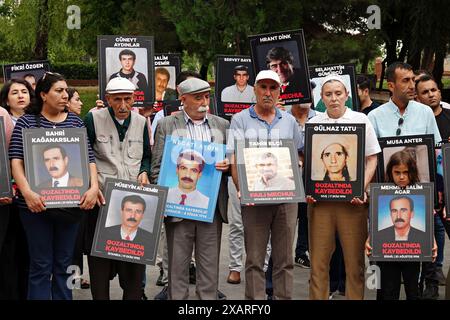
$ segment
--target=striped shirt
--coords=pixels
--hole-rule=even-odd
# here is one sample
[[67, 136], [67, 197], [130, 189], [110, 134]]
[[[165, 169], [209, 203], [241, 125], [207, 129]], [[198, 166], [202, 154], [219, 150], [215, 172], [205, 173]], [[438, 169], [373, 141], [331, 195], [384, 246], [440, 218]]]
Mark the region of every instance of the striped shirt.
[[[24, 147], [22, 133], [22, 129], [33, 128], [39, 128], [34, 114], [25, 114], [18, 119], [12, 134], [9, 150], [9, 160], [16, 159], [24, 160]], [[40, 128], [84, 128], [84, 123], [76, 114], [69, 112], [65, 120], [58, 123], [51, 122], [41, 115], [40, 116]], [[88, 139], [86, 142], [88, 146], [89, 163], [95, 163], [95, 158]], [[20, 192], [17, 200], [20, 208], [27, 208], [25, 201]]]
[[188, 133], [188, 138], [193, 140], [202, 141], [206, 141], [211, 142], [211, 135], [210, 128], [208, 122], [207, 116], [206, 114], [204, 119], [196, 123], [188, 116], [186, 112], [183, 111], [184, 118], [186, 122], [186, 126]]

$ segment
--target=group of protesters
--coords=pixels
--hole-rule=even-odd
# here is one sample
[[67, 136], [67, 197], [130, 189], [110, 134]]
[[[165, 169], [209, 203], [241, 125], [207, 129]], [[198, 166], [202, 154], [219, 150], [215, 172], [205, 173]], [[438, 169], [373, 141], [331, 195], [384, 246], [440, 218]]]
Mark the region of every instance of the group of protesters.
[[[230, 272], [225, 281], [233, 285], [241, 283], [241, 272], [245, 271], [243, 299], [293, 299], [294, 265], [310, 268], [309, 299], [328, 300], [336, 290], [355, 300], [364, 300], [366, 256], [371, 254], [368, 227], [369, 184], [373, 181], [377, 166], [377, 154], [382, 152], [377, 138], [397, 136], [432, 134], [437, 143], [446, 143], [450, 136], [450, 111], [442, 101], [437, 83], [428, 72], [415, 74], [409, 64], [398, 62], [389, 65], [386, 72], [388, 86], [391, 96], [388, 102], [378, 106], [371, 100], [369, 80], [365, 78], [357, 81], [361, 112], [350, 109], [345, 104], [350, 95], [342, 76], [332, 74], [322, 79], [321, 98], [326, 108], [324, 112], [315, 111], [312, 103], [286, 105], [279, 99], [282, 84], [280, 70], [262, 70], [256, 76], [254, 85], [255, 103], [232, 117], [231, 121], [208, 112], [211, 101], [211, 86], [194, 71], [183, 71], [177, 78], [176, 93], [183, 106], [180, 112], [166, 117], [152, 114], [152, 108], [133, 108], [135, 84], [123, 77], [111, 78], [106, 87], [106, 101], [98, 100], [82, 121], [80, 117], [82, 104], [78, 90], [68, 87], [64, 76], [47, 71], [34, 88], [25, 80], [16, 79], [6, 82], [0, 93], [1, 108], [12, 173], [13, 197], [0, 198], [0, 299], [71, 300], [72, 296], [68, 267], [75, 264], [82, 268], [83, 253], [88, 256], [89, 279], [81, 284], [90, 289], [94, 300], [110, 300], [110, 282], [117, 274], [124, 300], [140, 300], [145, 298], [146, 269], [145, 265], [91, 256], [90, 252], [100, 207], [107, 203], [103, 194], [105, 179], [111, 177], [146, 184], [157, 184], [166, 136], [176, 134], [189, 139], [226, 144], [227, 158], [215, 164], [215, 169], [223, 172], [213, 223], [170, 217], [165, 217], [160, 243], [159, 260], [160, 276], [156, 283], [164, 288], [155, 299], [189, 299], [189, 283], [195, 283], [197, 298], [204, 300], [226, 299], [218, 287], [222, 277], [219, 271], [223, 223], [230, 223]], [[321, 201], [307, 194], [306, 203], [281, 203], [266, 205], [240, 205], [240, 187], [235, 154], [235, 141], [241, 139], [269, 140], [273, 137], [292, 140], [298, 148], [299, 162], [290, 165], [304, 167], [304, 123], [365, 123], [364, 177], [364, 196], [347, 202]], [[87, 132], [89, 175], [89, 188], [81, 197], [77, 216], [64, 209], [47, 209], [41, 196], [32, 190], [24, 168], [24, 142], [21, 129], [36, 128], [85, 128]], [[439, 203], [435, 205], [433, 262], [384, 262], [380, 264], [381, 284], [376, 297], [381, 300], [399, 300], [402, 276], [407, 299], [437, 298], [439, 284], [445, 281], [442, 272], [445, 231], [449, 236], [450, 224], [447, 219], [442, 188], [437, 188], [441, 194]], [[402, 187], [418, 182], [408, 176], [405, 182], [390, 181]], [[334, 284], [336, 271], [339, 285]], [[57, 152], [62, 162], [65, 156]], [[241, 260], [245, 253], [244, 267]], [[294, 251], [296, 232], [297, 245]]]

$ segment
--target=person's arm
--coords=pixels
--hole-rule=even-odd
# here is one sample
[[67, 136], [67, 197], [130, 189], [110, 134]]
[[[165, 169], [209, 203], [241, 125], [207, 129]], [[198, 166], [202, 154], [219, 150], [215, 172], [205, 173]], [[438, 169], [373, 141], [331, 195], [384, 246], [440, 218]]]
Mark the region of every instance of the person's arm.
[[90, 181], [90, 188], [85, 192], [80, 200], [80, 209], [85, 210], [89, 210], [94, 207], [96, 203], [101, 204], [105, 204], [103, 199], [100, 197], [97, 172], [96, 164], [91, 162], [89, 163]]
[[8, 149], [10, 142], [11, 138], [14, 127], [14, 125], [11, 119], [11, 118], [5, 109], [2, 108], [2, 113], [1, 111], [0, 116], [3, 116], [3, 120], [5, 131], [5, 136], [6, 146]]
[[20, 191], [24, 198], [28, 208], [31, 212], [36, 213], [41, 212], [45, 210], [45, 204], [42, 197], [31, 189], [25, 175], [24, 166], [24, 161], [20, 159], [12, 159], [11, 162], [12, 171], [12, 175]]
[[153, 148], [152, 153], [151, 162], [150, 181], [155, 184], [157, 183], [160, 170], [162, 157], [164, 149], [165, 141], [165, 133], [162, 126], [161, 122], [157, 125], [156, 129]]
[[144, 125], [143, 142], [143, 157], [142, 157], [140, 169], [138, 177], [138, 181], [141, 185], [144, 184], [149, 184], [150, 182], [148, 176], [150, 169], [151, 154], [150, 147], [150, 142], [148, 130], [147, 125], [147, 121], [145, 127]]
[[[430, 113], [432, 116], [429, 117], [427, 132], [427, 133], [432, 134], [434, 134], [435, 144], [436, 144], [442, 141], [442, 138], [440, 134], [438, 126], [433, 113], [431, 112]], [[448, 140], [445, 138], [444, 138], [444, 139]], [[431, 109], [429, 110], [431, 111]]]
[[87, 113], [84, 120], [84, 124], [86, 128], [89, 142], [92, 148], [94, 146], [95, 142], [95, 128], [93, 119], [93, 115], [90, 111], [89, 113]]
[[376, 154], [366, 157], [365, 180], [364, 183], [364, 190], [367, 190], [370, 183], [375, 173], [377, 165], [377, 154]]
[[361, 205], [367, 202], [367, 191], [366, 191], [375, 173], [375, 172], [377, 165], [377, 153], [366, 157], [365, 175], [364, 188], [364, 193], [362, 201], [360, 198], [354, 197], [351, 201], [352, 204]]

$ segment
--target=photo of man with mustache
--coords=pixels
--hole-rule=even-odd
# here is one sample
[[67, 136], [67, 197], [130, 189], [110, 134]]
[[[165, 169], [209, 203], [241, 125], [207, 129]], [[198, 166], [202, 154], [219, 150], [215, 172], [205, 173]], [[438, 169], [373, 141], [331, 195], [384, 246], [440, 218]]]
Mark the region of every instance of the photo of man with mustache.
[[79, 187], [83, 186], [83, 180], [77, 177], [72, 176], [68, 171], [69, 162], [69, 158], [65, 150], [62, 146], [58, 145], [47, 145], [43, 151], [43, 160], [46, 168], [50, 176], [51, 176], [51, 180], [48, 180], [42, 183], [37, 187], [42, 188], [73, 187]]
[[131, 241], [145, 246], [152, 242], [152, 237], [151, 233], [139, 227], [144, 217], [146, 207], [146, 203], [144, 199], [138, 195], [127, 195], [122, 199], [121, 206], [121, 224], [105, 228], [104, 233], [104, 240], [115, 240], [120, 239], [126, 241]]
[[409, 196], [398, 196], [390, 199], [390, 214], [393, 225], [387, 228], [380, 230], [377, 236], [385, 242], [404, 241], [425, 243], [426, 237], [426, 233], [411, 226], [411, 221], [414, 217], [414, 202]]
[[178, 179], [178, 186], [169, 189], [167, 200], [168, 203], [173, 203], [207, 209], [209, 205], [209, 198], [200, 192], [197, 188], [197, 184], [202, 175], [203, 169], [205, 165], [205, 161], [202, 155], [196, 151], [192, 150], [186, 150], [178, 154], [176, 172]]

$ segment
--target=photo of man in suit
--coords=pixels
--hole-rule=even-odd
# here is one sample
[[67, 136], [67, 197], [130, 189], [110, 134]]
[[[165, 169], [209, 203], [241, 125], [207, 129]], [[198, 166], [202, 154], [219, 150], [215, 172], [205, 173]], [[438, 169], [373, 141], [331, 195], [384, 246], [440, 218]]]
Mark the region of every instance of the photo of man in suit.
[[46, 169], [51, 177], [52, 178], [38, 185], [39, 188], [74, 187], [79, 187], [83, 186], [83, 180], [77, 177], [72, 176], [68, 171], [69, 162], [69, 158], [67, 154], [65, 149], [60, 145], [47, 145], [43, 151], [43, 159]]
[[117, 77], [125, 78], [132, 82], [135, 86], [137, 90], [147, 92], [148, 90], [148, 83], [146, 77], [143, 73], [139, 72], [134, 69], [134, 66], [136, 62], [136, 53], [129, 49], [125, 49], [119, 52], [119, 59], [122, 67], [118, 72], [114, 73], [110, 76], [109, 81]]
[[178, 186], [169, 189], [167, 201], [169, 203], [173, 203], [207, 209], [209, 205], [209, 198], [200, 192], [197, 188], [197, 184], [202, 175], [205, 164], [205, 160], [201, 154], [194, 150], [186, 150], [178, 154], [176, 172], [178, 179]]
[[115, 239], [120, 239], [126, 241], [131, 241], [144, 246], [152, 241], [151, 233], [139, 227], [144, 216], [146, 208], [146, 203], [144, 199], [138, 195], [127, 195], [122, 199], [121, 206], [121, 224], [105, 228], [104, 231], [103, 236], [105, 240]]
[[300, 70], [294, 67], [294, 57], [292, 53], [288, 50], [282, 47], [274, 47], [267, 52], [266, 59], [267, 68], [277, 73], [280, 79], [281, 83], [281, 94], [293, 93], [298, 91], [300, 87], [301, 78], [300, 77]]
[[160, 67], [155, 69], [155, 100], [158, 101], [171, 100], [175, 100], [177, 99], [177, 95], [176, 90], [173, 89], [169, 87], [168, 86], [170, 79], [170, 75], [169, 71], [165, 68], [164, 67]]
[[426, 233], [411, 226], [411, 221], [414, 217], [414, 202], [409, 196], [396, 196], [390, 200], [390, 214], [393, 225], [378, 232], [378, 237], [385, 242], [404, 241], [425, 243], [426, 238]]

